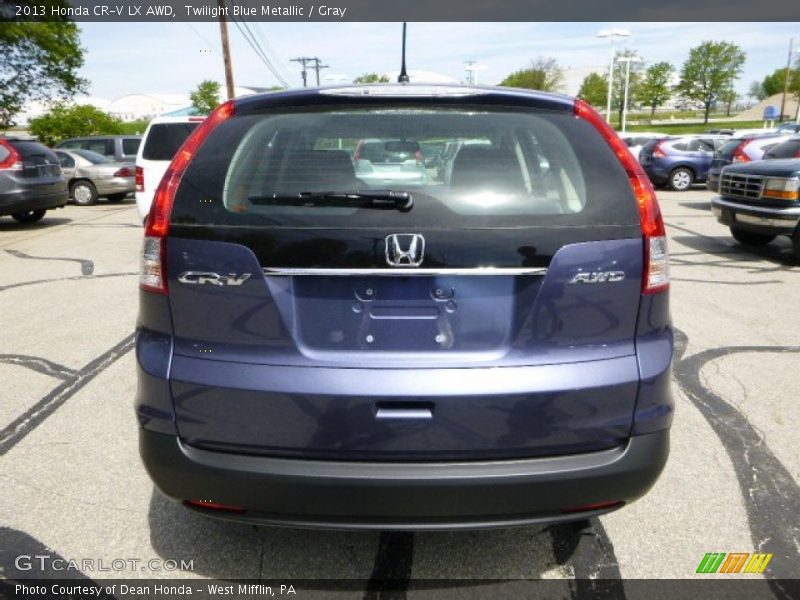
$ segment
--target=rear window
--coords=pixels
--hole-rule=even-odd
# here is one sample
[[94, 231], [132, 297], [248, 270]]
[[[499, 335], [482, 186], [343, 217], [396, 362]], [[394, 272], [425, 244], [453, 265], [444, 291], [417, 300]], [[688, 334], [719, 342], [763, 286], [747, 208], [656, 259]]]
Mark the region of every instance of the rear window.
[[51, 163], [60, 163], [55, 154], [47, 147], [40, 143], [24, 141], [17, 141], [12, 144], [20, 154], [24, 162], [39, 164], [48, 162]]
[[765, 158], [791, 158], [800, 157], [800, 139], [783, 142], [776, 145], [769, 149], [765, 154]]
[[199, 122], [188, 122], [184, 123], [169, 123], [155, 124], [151, 126], [146, 138], [142, 154], [142, 159], [149, 160], [171, 161], [178, 150], [191, 133], [199, 124]]
[[87, 160], [93, 164], [99, 164], [113, 162], [109, 158], [90, 150], [78, 149], [73, 151], [77, 155], [78, 155]]
[[125, 155], [136, 155], [141, 141], [139, 138], [126, 138], [122, 140], [122, 153]]
[[[607, 143], [590, 124], [562, 111], [471, 108], [422, 108], [391, 106], [376, 108], [236, 116], [215, 130], [200, 150], [181, 181], [172, 215], [174, 223], [197, 225], [280, 226], [374, 226], [392, 224], [451, 227], [494, 226], [513, 227], [543, 223], [588, 224], [638, 223], [638, 214], [628, 178]], [[296, 199], [304, 194], [367, 192], [375, 190], [410, 192], [415, 204], [409, 212], [361, 207], [326, 205], [324, 198], [298, 207]], [[425, 161], [420, 149], [426, 146], [441, 147], [440, 161]]]
[[101, 155], [108, 156], [114, 156], [113, 140], [107, 139], [92, 139], [90, 140], [85, 140], [81, 145], [82, 148]]
[[739, 138], [735, 139], [732, 139], [728, 141], [721, 145], [717, 151], [717, 155], [721, 158], [727, 160], [731, 160], [736, 150], [739, 146], [744, 140]]

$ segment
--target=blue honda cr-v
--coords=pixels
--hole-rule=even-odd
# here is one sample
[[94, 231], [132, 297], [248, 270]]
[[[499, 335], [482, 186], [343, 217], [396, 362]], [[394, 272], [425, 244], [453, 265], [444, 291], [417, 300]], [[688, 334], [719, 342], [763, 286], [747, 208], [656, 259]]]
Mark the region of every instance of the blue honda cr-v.
[[[665, 465], [673, 406], [669, 383], [673, 342], [668, 303], [668, 260], [664, 227], [650, 182], [621, 140], [586, 103], [562, 96], [505, 89], [392, 84], [303, 90], [248, 97], [223, 104], [187, 139], [162, 180], [149, 216], [142, 252], [141, 303], [137, 332], [138, 392], [141, 455], [153, 480], [164, 493], [205, 514], [263, 523], [348, 528], [410, 529], [503, 526], [582, 519], [613, 510], [645, 494]], [[359, 180], [352, 158], [359, 141], [384, 139], [387, 153], [431, 144], [460, 147], [444, 170], [431, 168], [426, 178], [386, 177], [380, 186]]]

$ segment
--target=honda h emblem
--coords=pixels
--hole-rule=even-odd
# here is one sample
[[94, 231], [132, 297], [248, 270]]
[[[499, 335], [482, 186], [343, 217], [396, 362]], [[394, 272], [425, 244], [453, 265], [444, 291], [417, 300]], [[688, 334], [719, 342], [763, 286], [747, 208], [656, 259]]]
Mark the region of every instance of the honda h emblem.
[[423, 236], [419, 234], [390, 234], [385, 239], [385, 254], [387, 264], [397, 267], [417, 267], [424, 261], [425, 241]]

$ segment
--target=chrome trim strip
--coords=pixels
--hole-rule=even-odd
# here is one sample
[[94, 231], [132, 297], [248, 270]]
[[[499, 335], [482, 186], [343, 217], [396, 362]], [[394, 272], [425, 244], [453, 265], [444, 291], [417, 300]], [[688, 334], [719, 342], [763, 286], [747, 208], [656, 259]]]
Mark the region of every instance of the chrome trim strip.
[[420, 276], [543, 276], [547, 274], [548, 268], [499, 268], [487, 267], [465, 268], [417, 268], [409, 267], [387, 268], [300, 268], [278, 267], [266, 267], [262, 269], [265, 276], [383, 276], [397, 277]]
[[737, 211], [749, 212], [751, 214], [761, 214], [773, 216], [780, 218], [781, 217], [788, 221], [796, 218], [800, 218], [800, 206], [792, 206], [785, 208], [778, 208], [737, 203], [729, 201], [720, 197], [712, 198], [712, 207], [717, 206], [731, 209]]

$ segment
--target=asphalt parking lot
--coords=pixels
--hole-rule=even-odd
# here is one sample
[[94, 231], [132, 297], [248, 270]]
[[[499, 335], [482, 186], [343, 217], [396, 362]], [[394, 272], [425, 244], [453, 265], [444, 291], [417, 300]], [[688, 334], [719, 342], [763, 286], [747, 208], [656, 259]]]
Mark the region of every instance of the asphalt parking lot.
[[[192, 570], [127, 569], [117, 572], [84, 572], [87, 577], [259, 578], [452, 579], [585, 578], [690, 578], [707, 552], [773, 552], [766, 574], [771, 579], [800, 578], [800, 457], [797, 440], [800, 339], [800, 266], [795, 266], [789, 241], [781, 239], [761, 250], [744, 250], [714, 218], [709, 209], [710, 192], [698, 190], [685, 193], [659, 192], [671, 243], [673, 320], [679, 332], [674, 376], [677, 407], [672, 432], [672, 452], [666, 470], [649, 495], [624, 509], [593, 521], [589, 530], [576, 531], [569, 526], [449, 533], [376, 533], [311, 531], [256, 527], [211, 520], [186, 511], [155, 492], [138, 458], [136, 423], [132, 408], [135, 384], [132, 334], [136, 317], [138, 252], [142, 232], [133, 201], [51, 211], [42, 222], [24, 227], [8, 218], [0, 219], [0, 377], [3, 383], [0, 414], [0, 575], [7, 577], [41, 576], [37, 571], [19, 571], [13, 560], [18, 554], [48, 553], [69, 559], [111, 560], [118, 558], [193, 560]], [[764, 586], [780, 597], [780, 583], [764, 581]]]

